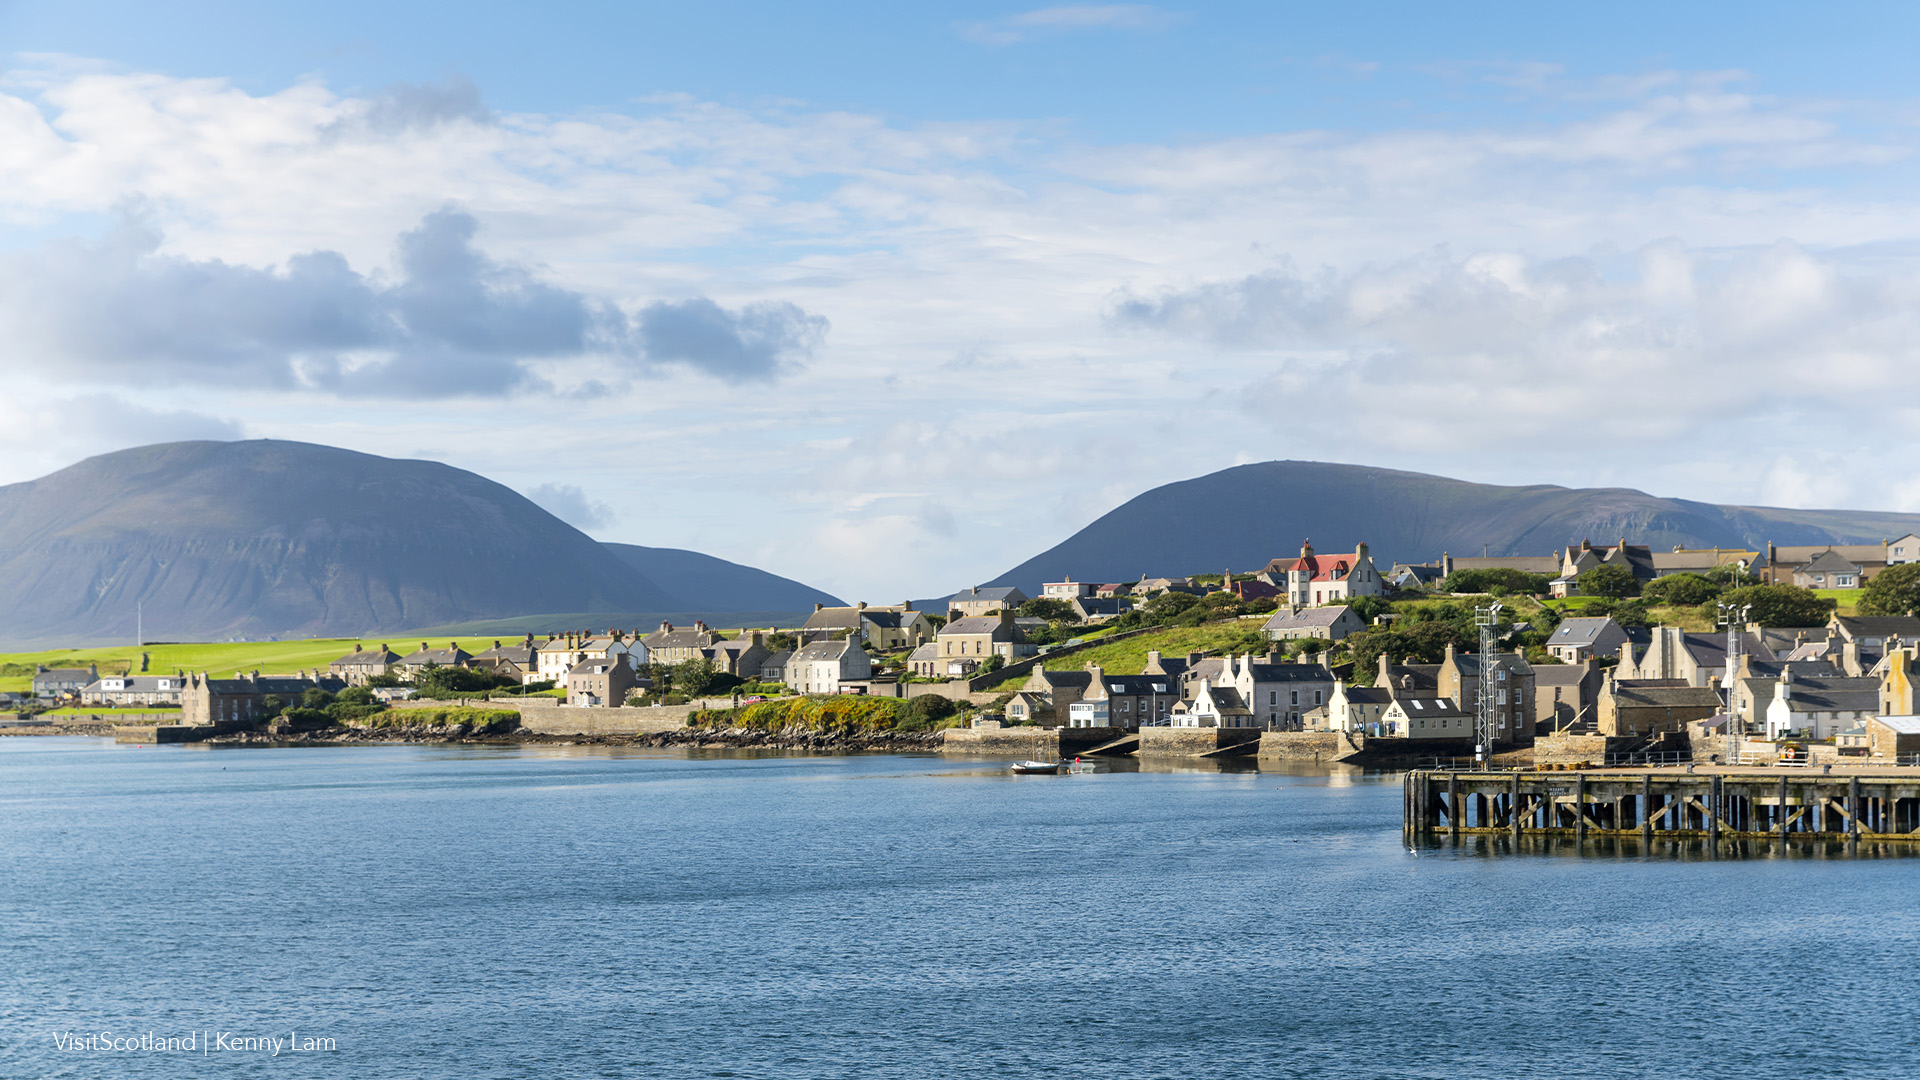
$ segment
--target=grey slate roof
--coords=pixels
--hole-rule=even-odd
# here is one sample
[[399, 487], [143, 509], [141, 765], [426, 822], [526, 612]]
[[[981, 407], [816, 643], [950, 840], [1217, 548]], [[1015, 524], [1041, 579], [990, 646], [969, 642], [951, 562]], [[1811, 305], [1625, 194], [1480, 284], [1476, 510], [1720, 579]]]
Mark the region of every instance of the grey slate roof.
[[1887, 638], [1897, 636], [1907, 640], [1920, 640], [1920, 617], [1908, 616], [1838, 616], [1835, 621], [1849, 637]]
[[853, 647], [858, 647], [851, 639], [818, 641], [805, 645], [792, 656], [792, 662], [813, 662], [839, 660]]
[[1706, 708], [1719, 709], [1722, 703], [1718, 691], [1708, 687], [1677, 686], [1669, 687], [1636, 687], [1615, 685], [1615, 701], [1631, 705], [1673, 708]]
[[1320, 628], [1330, 627], [1351, 609], [1349, 605], [1328, 605], [1320, 607], [1305, 609], [1297, 613], [1289, 611], [1278, 611], [1262, 625], [1265, 630]]
[[1565, 619], [1553, 630], [1549, 645], [1591, 645], [1608, 626], [1613, 625], [1613, 619], [1606, 617], [1579, 617]]
[[969, 634], [983, 634], [992, 633], [1002, 628], [1003, 624], [999, 616], [971, 616], [952, 620], [938, 631], [938, 636]]
[[996, 586], [990, 587], [964, 589], [948, 598], [948, 603], [977, 603], [981, 602], [1004, 603], [1012, 596], [1017, 595], [1024, 597], [1024, 593], [1015, 586]]
[[1818, 555], [1806, 564], [1797, 568], [1797, 572], [1822, 573], [1857, 574], [1861, 568], [1829, 548]]
[[1801, 678], [1796, 676], [1790, 685], [1789, 707], [1798, 712], [1878, 712], [1880, 684], [1878, 678], [1866, 677]]

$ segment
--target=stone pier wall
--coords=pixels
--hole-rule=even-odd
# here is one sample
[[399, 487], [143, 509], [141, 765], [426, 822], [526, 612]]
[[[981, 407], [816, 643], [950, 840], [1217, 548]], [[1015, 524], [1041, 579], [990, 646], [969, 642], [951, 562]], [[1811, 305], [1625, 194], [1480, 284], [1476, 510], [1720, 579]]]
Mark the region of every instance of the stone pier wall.
[[1159, 755], [1194, 756], [1207, 753], [1226, 747], [1259, 743], [1268, 732], [1257, 728], [1201, 728], [1145, 727], [1140, 730], [1139, 755], [1144, 756]]

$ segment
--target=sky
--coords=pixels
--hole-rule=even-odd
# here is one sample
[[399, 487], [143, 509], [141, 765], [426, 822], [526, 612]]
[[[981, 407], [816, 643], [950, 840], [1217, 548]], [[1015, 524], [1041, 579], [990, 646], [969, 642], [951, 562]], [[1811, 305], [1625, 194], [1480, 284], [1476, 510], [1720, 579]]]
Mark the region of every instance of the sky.
[[0, 484], [32, 479], [95, 453], [177, 438], [286, 438], [459, 465], [511, 486], [600, 539], [701, 550], [877, 603], [985, 582], [1147, 488], [1250, 462], [1294, 458], [1402, 468], [1485, 482], [1615, 486], [1722, 503], [1919, 511], [1920, 93], [1908, 54], [1920, 17], [1913, 5], [1661, 4], [784, 4], [0, 2]]

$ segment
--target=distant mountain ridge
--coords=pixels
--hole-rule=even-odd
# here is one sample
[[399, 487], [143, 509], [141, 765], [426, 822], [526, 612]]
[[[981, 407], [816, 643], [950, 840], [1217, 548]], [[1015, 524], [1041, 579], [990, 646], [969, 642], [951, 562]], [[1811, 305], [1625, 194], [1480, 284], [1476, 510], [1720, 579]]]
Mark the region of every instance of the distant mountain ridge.
[[159, 444], [100, 455], [34, 481], [0, 487], [0, 641], [20, 643], [131, 638], [142, 607], [147, 640], [215, 640], [235, 637], [352, 636], [546, 612], [697, 612], [809, 610], [815, 602], [838, 603], [828, 594], [762, 571], [684, 550], [601, 544], [501, 484], [439, 462], [391, 459], [307, 443], [255, 440]]
[[1259, 568], [1275, 557], [1295, 554], [1308, 538], [1319, 551], [1351, 550], [1362, 541], [1383, 570], [1394, 561], [1424, 562], [1442, 555], [1539, 555], [1584, 539], [1610, 544], [1622, 538], [1654, 546], [1761, 548], [1766, 544], [1870, 543], [1920, 530], [1920, 515], [1841, 510], [1809, 510], [1721, 505], [1658, 497], [1626, 488], [1574, 489], [1548, 485], [1496, 486], [1404, 471], [1334, 463], [1278, 461], [1240, 466], [1151, 489], [1101, 517], [1059, 544], [982, 584], [1016, 585], [1035, 596], [1040, 583], [1068, 576], [1087, 581], [1135, 581], [1144, 573], [1156, 576]]

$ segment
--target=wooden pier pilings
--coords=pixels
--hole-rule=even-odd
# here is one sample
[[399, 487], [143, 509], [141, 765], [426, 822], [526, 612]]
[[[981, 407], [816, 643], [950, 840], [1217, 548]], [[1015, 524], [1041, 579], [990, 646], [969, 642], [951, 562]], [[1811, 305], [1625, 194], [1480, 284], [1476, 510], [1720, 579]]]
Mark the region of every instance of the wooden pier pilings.
[[1803, 769], [1633, 769], [1556, 772], [1411, 770], [1404, 779], [1404, 829], [1410, 837], [1488, 835], [1635, 836], [1648, 841], [1658, 838], [1856, 840], [1904, 840], [1920, 843], [1920, 770], [1822, 774]]

